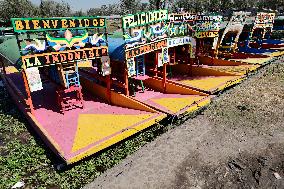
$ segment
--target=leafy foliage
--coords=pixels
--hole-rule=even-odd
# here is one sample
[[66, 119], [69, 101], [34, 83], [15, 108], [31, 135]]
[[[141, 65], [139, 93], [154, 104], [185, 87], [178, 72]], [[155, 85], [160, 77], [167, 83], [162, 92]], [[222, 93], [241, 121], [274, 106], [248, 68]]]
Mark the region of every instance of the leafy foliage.
[[140, 6], [141, 2], [140, 0], [120, 0], [120, 3], [121, 13], [125, 14], [123, 15], [129, 14], [133, 14], [139, 11]]
[[5, 0], [0, 2], [0, 18], [2, 18], [7, 21], [11, 18], [14, 17], [29, 17], [36, 14], [37, 10], [37, 8], [28, 0]]
[[42, 0], [39, 7], [40, 15], [42, 17], [52, 17], [69, 16], [71, 12], [71, 10], [70, 5], [67, 3], [62, 1], [61, 3], [56, 2], [52, 0]]

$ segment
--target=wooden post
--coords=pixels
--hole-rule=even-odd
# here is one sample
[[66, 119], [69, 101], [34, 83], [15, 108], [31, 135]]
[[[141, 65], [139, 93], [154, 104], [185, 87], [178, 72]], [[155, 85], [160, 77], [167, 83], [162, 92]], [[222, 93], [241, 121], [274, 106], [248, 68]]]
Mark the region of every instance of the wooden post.
[[[192, 65], [194, 64], [194, 59], [192, 58], [193, 54], [192, 56], [193, 51], [193, 47], [190, 43], [188, 46], [189, 50], [188, 48], [188, 53], [189, 57], [188, 55], [189, 59], [189, 64]], [[194, 54], [194, 56], [195, 56], [195, 55]]]
[[129, 96], [129, 87], [128, 76], [128, 72], [127, 67], [125, 64], [126, 68], [124, 71], [125, 86], [125, 95], [128, 96]]
[[173, 64], [177, 63], [176, 62], [176, 47], [173, 47]]
[[3, 58], [0, 54], [0, 58], [1, 66], [3, 70], [4, 75], [6, 75], [5, 65], [3, 59]]
[[195, 54], [195, 58], [192, 58], [191, 55], [193, 46], [189, 45], [188, 46], [189, 49], [188, 50], [189, 57], [188, 55], [189, 65], [189, 75], [192, 76], [192, 67], [194, 63], [194, 61], [197, 56]]
[[164, 63], [163, 66], [163, 84], [164, 94], [166, 91], [166, 76], [167, 72], [166, 74], [167, 70], [166, 72], [167, 63]]
[[154, 64], [155, 66], [154, 71], [156, 78], [158, 75], [158, 58], [159, 60], [158, 52], [155, 52], [155, 57]]
[[28, 100], [27, 98], [28, 105], [30, 108], [30, 112], [31, 110], [32, 115], [34, 115], [34, 109], [31, 97], [31, 93], [28, 83], [25, 71], [23, 69], [22, 74], [23, 79], [26, 92], [27, 96]]
[[108, 75], [106, 76], [107, 90], [107, 95], [108, 101], [111, 105], [112, 102], [111, 101], [111, 80], [110, 75]]

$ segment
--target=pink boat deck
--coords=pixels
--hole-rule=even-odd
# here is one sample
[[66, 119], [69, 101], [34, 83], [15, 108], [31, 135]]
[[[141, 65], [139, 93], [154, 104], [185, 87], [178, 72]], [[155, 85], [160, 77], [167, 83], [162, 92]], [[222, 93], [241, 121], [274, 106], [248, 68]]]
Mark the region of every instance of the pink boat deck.
[[[83, 93], [84, 105], [84, 109], [76, 107], [65, 112], [65, 114], [61, 113], [56, 101], [56, 94], [55, 89], [57, 85], [52, 82], [43, 83], [43, 89], [32, 93], [32, 99], [34, 107], [34, 117], [39, 124], [38, 126], [42, 132], [46, 134], [52, 144], [57, 147], [57, 150], [62, 157], [68, 162], [73, 162], [80, 155], [80, 159], [104, 148], [111, 143], [119, 142], [117, 140], [111, 138], [118, 137], [120, 141], [122, 138], [118, 135], [124, 135], [123, 132], [129, 129], [138, 127], [140, 125], [146, 124], [151, 120], [161, 119], [161, 113], [156, 113], [121, 107], [108, 104], [98, 98], [94, 97], [87, 93]], [[14, 73], [7, 75], [24, 95], [25, 93], [20, 73]], [[116, 142], [109, 142], [109, 140], [113, 140]], [[149, 126], [153, 124], [148, 123]]]
[[153, 107], [156, 109], [173, 115], [183, 113], [186, 109], [187, 108], [198, 103], [199, 102], [204, 100], [208, 98], [208, 96], [192, 95], [173, 94], [169, 94], [163, 93], [147, 88], [145, 88], [144, 92], [142, 91], [137, 92], [135, 96], [132, 98], [134, 98], [139, 101], [144, 103], [149, 106]]

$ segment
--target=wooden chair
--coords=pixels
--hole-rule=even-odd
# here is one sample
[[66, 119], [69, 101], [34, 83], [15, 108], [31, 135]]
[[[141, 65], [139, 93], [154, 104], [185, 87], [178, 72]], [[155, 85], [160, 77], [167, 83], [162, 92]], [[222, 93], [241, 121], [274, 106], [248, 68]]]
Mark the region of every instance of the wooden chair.
[[58, 87], [56, 92], [57, 96], [57, 102], [61, 109], [63, 113], [64, 114], [67, 110], [79, 105], [83, 108], [84, 108], [83, 97], [82, 92], [82, 88], [80, 84], [77, 64], [72, 64], [74, 65], [68, 65], [64, 67], [63, 68], [63, 72], [65, 76], [66, 86], [64, 87], [62, 86]]
[[143, 81], [146, 77], [145, 76], [145, 62], [144, 55], [142, 55], [136, 58], [136, 76], [132, 77], [129, 78], [129, 84], [132, 89], [135, 97], [136, 93], [135, 91], [137, 87], [138, 86], [140, 85], [144, 93], [145, 89]]

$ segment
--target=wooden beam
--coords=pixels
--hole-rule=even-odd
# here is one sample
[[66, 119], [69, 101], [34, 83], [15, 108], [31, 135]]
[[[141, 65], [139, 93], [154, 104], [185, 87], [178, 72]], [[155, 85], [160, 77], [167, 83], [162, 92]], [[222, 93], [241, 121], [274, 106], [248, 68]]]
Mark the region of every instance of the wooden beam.
[[5, 66], [3, 59], [3, 58], [0, 54], [0, 58], [1, 66], [3, 70], [4, 75], [6, 75], [6, 71]]
[[155, 76], [158, 76], [158, 61], [159, 55], [158, 57], [158, 52], [155, 52], [155, 58], [154, 63], [155, 67], [154, 70]]
[[111, 80], [110, 75], [107, 75], [106, 77], [107, 91], [107, 95], [108, 101], [111, 105], [112, 102], [111, 101]]
[[125, 64], [124, 74], [125, 86], [124, 85], [125, 89], [125, 95], [128, 96], [129, 96], [129, 89], [128, 74], [127, 65]]
[[164, 63], [163, 66], [163, 83], [162, 81], [163, 85], [164, 93], [166, 92], [166, 80], [167, 70], [166, 72], [167, 63]]
[[25, 71], [23, 69], [22, 71], [22, 75], [24, 83], [25, 88], [27, 95], [27, 103], [30, 108], [31, 114], [34, 115], [34, 109], [31, 96], [31, 93], [28, 83]]

